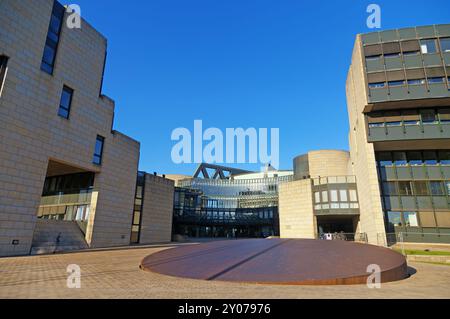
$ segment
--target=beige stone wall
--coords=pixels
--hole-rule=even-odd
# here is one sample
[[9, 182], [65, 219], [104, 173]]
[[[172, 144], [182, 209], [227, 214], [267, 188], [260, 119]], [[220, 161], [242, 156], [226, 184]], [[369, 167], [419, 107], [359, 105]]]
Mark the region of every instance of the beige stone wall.
[[[68, 30], [64, 22], [62, 31], [53, 76], [41, 71], [40, 67], [49, 24], [53, 0], [1, 0], [0, 5], [0, 53], [9, 57], [8, 71], [0, 101], [0, 255], [19, 255], [29, 253], [39, 203], [48, 163], [50, 159], [90, 171], [96, 172], [95, 188], [98, 192], [98, 201], [88, 229], [87, 241], [94, 247], [128, 244], [129, 240], [139, 152], [139, 143], [111, 130], [114, 112], [114, 102], [99, 94], [107, 40], [83, 20], [81, 29]], [[74, 93], [69, 121], [57, 115], [63, 84], [72, 87]], [[102, 166], [96, 166], [91, 163], [97, 134], [106, 138]], [[19, 246], [11, 245], [13, 239], [19, 240]]]
[[312, 151], [308, 153], [309, 167], [309, 173], [311, 178], [331, 176], [344, 176], [349, 175], [348, 167], [348, 163], [350, 158], [349, 152], [345, 151], [333, 150], [321, 150], [319, 151]]
[[385, 231], [383, 214], [381, 202], [375, 156], [373, 144], [367, 142], [367, 129], [363, 112], [364, 107], [367, 105], [367, 92], [360, 38], [358, 35], [353, 52], [352, 63], [348, 75], [346, 88], [347, 92], [347, 101], [350, 126], [350, 132], [349, 136], [350, 150], [353, 173], [357, 177], [357, 182], [360, 210], [360, 222], [358, 226], [358, 231], [367, 233], [368, 237], [369, 243], [383, 245], [385, 242]]
[[316, 228], [316, 220], [313, 211], [312, 186], [310, 179], [295, 181], [281, 184], [279, 188], [279, 208], [280, 230], [280, 238], [307, 238], [311, 239], [315, 238]]
[[174, 181], [164, 178], [147, 174], [145, 180], [145, 186], [142, 217], [141, 222], [140, 244], [162, 243], [171, 242], [172, 232], [173, 204], [174, 198]]

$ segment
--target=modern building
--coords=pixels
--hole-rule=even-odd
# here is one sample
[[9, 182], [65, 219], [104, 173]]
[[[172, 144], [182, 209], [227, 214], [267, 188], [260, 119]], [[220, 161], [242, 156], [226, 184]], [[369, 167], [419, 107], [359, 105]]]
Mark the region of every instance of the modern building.
[[[20, 255], [43, 251], [128, 245], [132, 242], [144, 243], [170, 241], [170, 224], [160, 215], [167, 214], [171, 224], [173, 182], [163, 178], [145, 175], [145, 194], [140, 184], [136, 189], [136, 181], [141, 184], [142, 176], [137, 174], [140, 146], [138, 142], [113, 129], [115, 103], [102, 93], [102, 82], [107, 50], [107, 40], [83, 19], [81, 29], [69, 29], [65, 22], [68, 15], [64, 6], [54, 0], [1, 0], [0, 5], [0, 256]], [[143, 203], [139, 196], [149, 197]]]
[[107, 40], [83, 19], [81, 28], [69, 28], [65, 22], [68, 16], [65, 7], [55, 0], [1, 0], [0, 5], [0, 256], [6, 256], [65, 250], [169, 242], [178, 235], [182, 237], [256, 237], [317, 238], [324, 233], [346, 233], [347, 239], [361, 240], [384, 246], [402, 232], [405, 241], [450, 242], [450, 25], [436, 25], [370, 33], [357, 36], [347, 82], [350, 152], [330, 150], [310, 152], [294, 159], [293, 170], [283, 171], [268, 167], [264, 172], [252, 172], [203, 163], [192, 176], [147, 174], [138, 171], [140, 146], [138, 142], [113, 129], [115, 102], [102, 93], [103, 74], [106, 62]]
[[279, 236], [278, 199], [278, 188], [281, 183], [292, 179], [293, 171], [278, 171], [268, 166], [264, 172], [251, 172], [214, 165], [201, 164], [193, 177], [179, 179], [176, 183], [174, 202], [173, 231], [174, 235], [186, 237], [253, 238], [275, 236]]
[[360, 208], [360, 230], [368, 234], [369, 243], [385, 244], [384, 233], [393, 234], [403, 233], [407, 241], [429, 241], [450, 242], [450, 78], [450, 25], [431, 25], [357, 35], [347, 82], [347, 95], [350, 126], [350, 147], [352, 174], [356, 176]]

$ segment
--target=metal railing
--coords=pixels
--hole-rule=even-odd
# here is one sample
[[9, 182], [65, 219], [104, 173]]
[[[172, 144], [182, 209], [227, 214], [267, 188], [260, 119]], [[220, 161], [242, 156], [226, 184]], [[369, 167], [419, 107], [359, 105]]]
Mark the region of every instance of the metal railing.
[[417, 244], [450, 244], [450, 233], [440, 233], [418, 232], [399, 232], [395, 233], [386, 233], [386, 237], [384, 234], [378, 234], [378, 244], [380, 245], [391, 246], [404, 243], [412, 244], [416, 243]]
[[318, 234], [315, 238], [322, 240], [333, 240], [350, 241], [364, 243], [368, 243], [368, 238], [366, 233], [352, 233], [337, 232], [333, 233], [326, 233]]

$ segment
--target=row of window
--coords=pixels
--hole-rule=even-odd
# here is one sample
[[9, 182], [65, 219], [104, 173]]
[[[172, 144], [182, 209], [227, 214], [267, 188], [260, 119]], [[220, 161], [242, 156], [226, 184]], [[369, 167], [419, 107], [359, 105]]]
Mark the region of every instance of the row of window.
[[383, 56], [386, 58], [393, 58], [401, 56], [402, 52], [404, 56], [413, 55], [417, 55], [421, 53], [424, 54], [434, 54], [439, 52], [439, 47], [438, 42], [440, 42], [440, 47], [442, 52], [450, 52], [450, 38], [443, 38], [439, 39], [425, 39], [419, 40], [419, 50], [413, 49], [404, 49], [400, 53], [400, 45], [396, 45], [397, 49], [396, 52], [392, 52], [381, 54], [374, 54], [366, 56], [366, 60], [372, 60], [377, 59]]
[[314, 194], [315, 202], [316, 204], [332, 202], [358, 202], [357, 193], [355, 189], [342, 189], [340, 190], [327, 190], [319, 192], [315, 192]]
[[423, 211], [417, 212], [413, 211], [411, 212], [406, 212], [388, 211], [386, 215], [388, 222], [388, 227], [391, 232], [393, 227], [439, 227], [446, 228], [450, 227], [450, 212], [442, 211], [444, 212], [439, 212]]
[[380, 167], [391, 166], [395, 164], [397, 166], [414, 165], [438, 165], [436, 164], [445, 165], [450, 165], [450, 150], [441, 150], [437, 151], [431, 150], [429, 151], [418, 151], [396, 152], [377, 152], [377, 162]]
[[386, 127], [406, 125], [404, 126], [415, 125], [434, 125], [439, 123], [444, 124], [450, 123], [450, 109], [424, 109], [422, 110], [413, 110], [395, 111], [391, 111], [383, 113], [376, 113], [368, 114], [369, 127], [381, 127], [388, 126]]
[[43, 206], [39, 207], [38, 212], [38, 218], [55, 220], [76, 221], [86, 221], [89, 219], [90, 211], [90, 205], [70, 205], [68, 206]]
[[392, 181], [388, 182], [382, 182], [382, 191], [383, 195], [388, 196], [441, 196], [450, 195], [450, 181]]
[[46, 178], [44, 184], [43, 192], [42, 196], [48, 196], [64, 194], [76, 194], [83, 190], [88, 190], [93, 188], [95, 175], [94, 173], [78, 173], [74, 174], [59, 176], [55, 176]]
[[[381, 82], [369, 83], [369, 88], [375, 89], [379, 88], [392, 87], [396, 87], [408, 85], [408, 86], [428, 84], [440, 84], [445, 83], [445, 77], [429, 77], [431, 78], [423, 79], [401, 80], [395, 81]], [[450, 84], [450, 77], [446, 78]]]

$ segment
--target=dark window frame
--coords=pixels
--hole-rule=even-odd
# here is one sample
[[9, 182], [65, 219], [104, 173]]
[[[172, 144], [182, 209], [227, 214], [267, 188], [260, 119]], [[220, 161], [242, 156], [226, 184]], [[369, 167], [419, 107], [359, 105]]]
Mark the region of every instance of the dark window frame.
[[[49, 75], [53, 75], [57, 54], [61, 34], [65, 13], [65, 7], [55, 0], [53, 6], [52, 10], [44, 48], [40, 69]], [[60, 22], [55, 30], [53, 22]], [[47, 53], [51, 53], [50, 61], [47, 61]]]
[[[69, 87], [65, 85], [64, 85], [62, 90], [60, 102], [58, 110], [58, 116], [68, 120], [70, 116], [71, 107], [73, 99], [74, 90]], [[70, 94], [70, 98], [67, 107], [63, 105], [62, 106], [62, 101], [63, 95], [65, 92]], [[61, 110], [65, 111], [66, 113], [61, 112]]]
[[7, 56], [3, 55], [1, 55], [0, 58], [0, 97], [1, 95], [3, 90], [4, 82], [5, 84], [6, 75], [8, 67], [8, 63], [9, 59]]
[[[102, 165], [103, 157], [103, 153], [104, 149], [105, 139], [103, 136], [97, 135], [96, 141], [95, 143], [93, 159], [93, 164], [98, 165]], [[97, 153], [97, 147], [99, 141], [101, 144], [101, 146], [100, 153]]]

